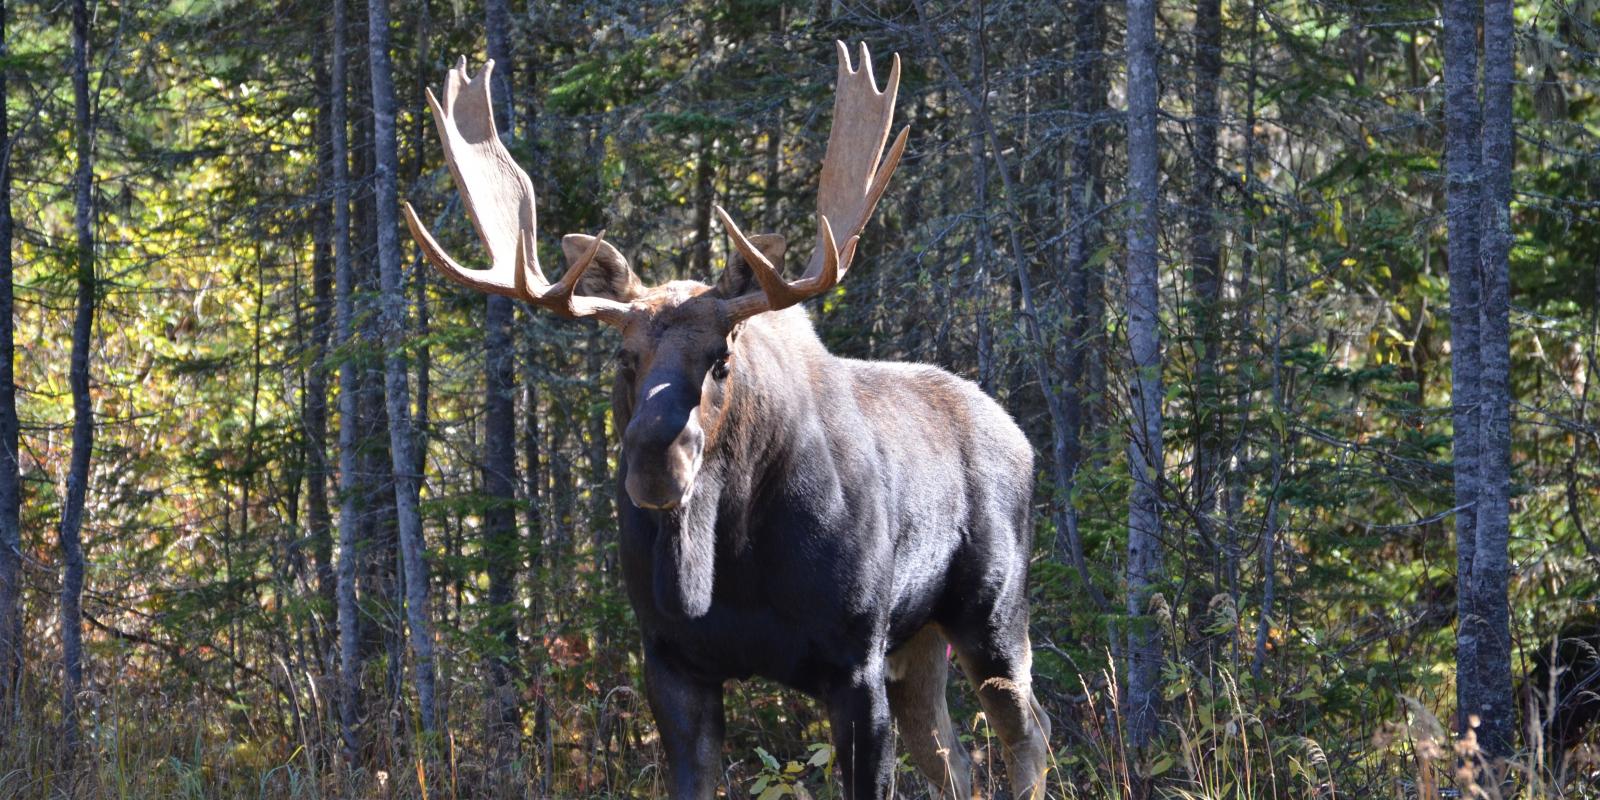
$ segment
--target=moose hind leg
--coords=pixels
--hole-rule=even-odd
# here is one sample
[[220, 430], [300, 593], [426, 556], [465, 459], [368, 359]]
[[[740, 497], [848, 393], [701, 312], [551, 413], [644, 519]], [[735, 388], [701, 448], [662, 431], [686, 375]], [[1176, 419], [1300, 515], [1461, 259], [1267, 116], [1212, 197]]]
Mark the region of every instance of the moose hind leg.
[[994, 657], [994, 653], [981, 650], [957, 651], [963, 670], [976, 688], [988, 721], [1001, 741], [1013, 797], [1017, 800], [1042, 800], [1045, 795], [1045, 773], [1049, 764], [1048, 740], [1050, 733], [1050, 721], [1034, 696], [1031, 687], [1031, 659], [1027, 653], [1028, 641], [1025, 635], [1020, 638], [1021, 656]]
[[951, 639], [963, 670], [976, 689], [987, 718], [1001, 742], [1013, 796], [1017, 800], [1041, 799], [1045, 796], [1045, 773], [1049, 764], [1050, 721], [1035, 698], [1031, 686], [1031, 647], [1027, 630], [1028, 613], [1022, 579], [1001, 582], [996, 593], [969, 610], [974, 612], [954, 628], [947, 626], [945, 632]]
[[887, 689], [890, 706], [902, 740], [913, 762], [929, 782], [933, 796], [968, 800], [971, 796], [971, 757], [959, 740], [949, 715], [945, 692], [949, 667], [946, 660], [946, 642], [935, 626], [930, 624], [889, 655]]

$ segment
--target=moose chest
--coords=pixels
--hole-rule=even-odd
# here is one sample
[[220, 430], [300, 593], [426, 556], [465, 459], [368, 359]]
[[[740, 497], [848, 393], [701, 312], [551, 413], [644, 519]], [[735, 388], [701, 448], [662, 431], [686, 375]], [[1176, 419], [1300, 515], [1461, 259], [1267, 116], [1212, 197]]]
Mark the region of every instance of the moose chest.
[[734, 530], [726, 520], [717, 525], [710, 604], [702, 615], [680, 614], [662, 605], [664, 538], [682, 536], [661, 514], [644, 511], [619, 498], [622, 521], [621, 560], [630, 600], [641, 625], [647, 647], [701, 679], [715, 682], [761, 676], [816, 695], [846, 679], [881, 643], [887, 632], [893, 586], [883, 510], [856, 506], [823, 524], [812, 510], [775, 500], [749, 530]]

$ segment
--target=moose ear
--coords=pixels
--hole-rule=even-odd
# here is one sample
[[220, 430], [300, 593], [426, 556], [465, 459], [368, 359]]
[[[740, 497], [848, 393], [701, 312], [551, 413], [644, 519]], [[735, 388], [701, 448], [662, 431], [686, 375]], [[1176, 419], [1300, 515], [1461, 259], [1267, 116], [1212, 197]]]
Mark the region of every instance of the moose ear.
[[[716, 289], [719, 296], [728, 299], [761, 290], [752, 270], [738, 251], [734, 250], [728, 263], [720, 277]], [[785, 253], [787, 244], [784, 236], [770, 233], [751, 235], [749, 240], [773, 266], [779, 275], [783, 274]]]
[[[584, 273], [575, 290], [575, 294], [605, 298], [625, 303], [630, 302], [642, 293], [642, 285], [621, 253], [607, 241], [602, 240], [594, 261]], [[585, 234], [568, 234], [562, 238], [562, 249], [569, 267], [584, 256], [593, 245], [596, 238]]]

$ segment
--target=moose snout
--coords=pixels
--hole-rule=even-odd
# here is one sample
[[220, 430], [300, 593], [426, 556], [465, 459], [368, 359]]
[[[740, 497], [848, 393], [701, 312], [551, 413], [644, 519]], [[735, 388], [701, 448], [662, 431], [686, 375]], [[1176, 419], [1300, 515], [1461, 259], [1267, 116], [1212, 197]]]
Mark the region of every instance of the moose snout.
[[651, 410], [647, 405], [643, 413], [637, 414], [624, 431], [623, 444], [627, 465], [624, 487], [635, 506], [647, 509], [669, 510], [676, 507], [688, 496], [701, 463], [704, 435], [695, 408]]

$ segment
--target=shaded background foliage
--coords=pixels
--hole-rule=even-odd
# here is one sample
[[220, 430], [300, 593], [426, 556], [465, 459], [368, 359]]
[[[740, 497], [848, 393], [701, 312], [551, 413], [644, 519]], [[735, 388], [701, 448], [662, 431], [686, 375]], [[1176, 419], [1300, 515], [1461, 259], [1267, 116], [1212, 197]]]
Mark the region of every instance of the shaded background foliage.
[[[607, 230], [646, 282], [713, 278], [728, 251], [709, 207], [803, 242], [814, 233], [813, 191], [828, 124], [835, 39], [861, 40], [904, 59], [898, 117], [914, 127], [910, 147], [847, 282], [811, 309], [824, 341], [839, 355], [933, 362], [977, 382], [1011, 411], [1039, 449], [1033, 607], [1037, 690], [1057, 723], [1055, 793], [1117, 795], [1129, 772], [1155, 776], [1157, 791], [1243, 795], [1246, 775], [1289, 792], [1377, 793], [1449, 772], [1449, 760], [1416, 745], [1453, 707], [1454, 549], [1439, 7], [1431, 3], [1225, 0], [1212, 41], [1187, 3], [1159, 7], [1164, 478], [1160, 487], [1165, 562], [1155, 613], [1166, 661], [1159, 747], [1130, 766], [1108, 721], [1125, 634], [1128, 406], [1123, 7], [1108, 2], [507, 3], [512, 150], [534, 178], [547, 263], [562, 232]], [[7, 31], [21, 475], [22, 670], [0, 759], [0, 794], [41, 795], [67, 785], [139, 795], [479, 792], [495, 787], [537, 796], [656, 795], [662, 762], [642, 697], [634, 630], [615, 568], [608, 402], [613, 340], [592, 327], [516, 310], [514, 536], [489, 538], [484, 521], [508, 504], [485, 488], [484, 301], [435, 280], [407, 246], [408, 355], [422, 453], [422, 512], [438, 655], [441, 734], [420, 735], [408, 670], [379, 347], [331, 339], [330, 21], [324, 3], [122, 2], [91, 5], [98, 307], [92, 360], [95, 443], [86, 520], [84, 757], [57, 770], [60, 558], [54, 541], [70, 447], [66, 364], [74, 279], [69, 12], [53, 4], [9, 3]], [[1600, 440], [1590, 407], [1600, 326], [1594, 81], [1600, 5], [1584, 0], [1518, 5], [1512, 292], [1514, 641], [1523, 660], [1566, 620], [1596, 615]], [[455, 252], [476, 247], [437, 151], [422, 95], [462, 53], [475, 71], [487, 53], [482, 6], [421, 0], [392, 7], [401, 190]], [[332, 520], [312, 508], [336, 455], [338, 364], [357, 365], [361, 718], [356, 752], [340, 757]], [[757, 681], [730, 693], [729, 793], [797, 784], [828, 792], [824, 718], [794, 695]], [[348, 10], [351, 234], [358, 329], [377, 330], [373, 139], [363, 1]], [[965, 693], [958, 712], [977, 747], [993, 748]], [[509, 566], [510, 594], [494, 595], [492, 571]]]

